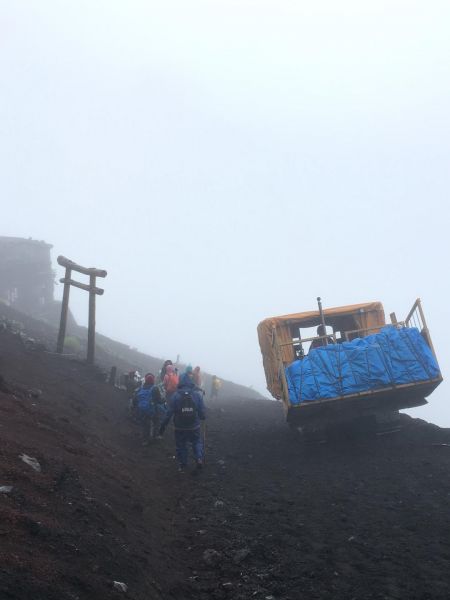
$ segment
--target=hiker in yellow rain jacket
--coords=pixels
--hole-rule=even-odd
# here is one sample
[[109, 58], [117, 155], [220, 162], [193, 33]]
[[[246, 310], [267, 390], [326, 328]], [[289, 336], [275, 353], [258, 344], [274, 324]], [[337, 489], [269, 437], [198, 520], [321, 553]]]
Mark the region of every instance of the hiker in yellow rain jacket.
[[219, 392], [222, 386], [222, 381], [215, 375], [213, 375], [211, 385], [210, 399], [211, 401], [219, 399], [218, 398]]

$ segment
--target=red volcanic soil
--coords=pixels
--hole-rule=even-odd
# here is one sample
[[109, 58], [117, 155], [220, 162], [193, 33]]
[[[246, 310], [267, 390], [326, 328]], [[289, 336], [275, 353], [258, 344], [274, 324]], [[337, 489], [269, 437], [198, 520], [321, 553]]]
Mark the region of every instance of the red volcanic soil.
[[[0, 598], [19, 600], [100, 600], [108, 598], [195, 600], [406, 599], [450, 599], [450, 431], [404, 416], [402, 430], [393, 435], [306, 445], [290, 434], [279, 404], [270, 401], [225, 397], [210, 408], [206, 435], [207, 463], [201, 475], [177, 474], [171, 430], [147, 449], [141, 446], [139, 429], [128, 416], [126, 393], [105, 384], [102, 373], [79, 362], [51, 354], [41, 347], [27, 348], [19, 336], [2, 329], [0, 343], [0, 486], [12, 486], [12, 491], [0, 494]], [[37, 472], [20, 458], [23, 453], [38, 460], [42, 471]], [[126, 583], [127, 592], [115, 589], [113, 581]]]

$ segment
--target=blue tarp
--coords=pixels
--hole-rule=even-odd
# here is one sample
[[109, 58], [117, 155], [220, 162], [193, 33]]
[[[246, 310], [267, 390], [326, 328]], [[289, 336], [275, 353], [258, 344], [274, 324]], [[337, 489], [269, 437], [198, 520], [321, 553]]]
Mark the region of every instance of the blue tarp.
[[404, 328], [398, 329], [390, 325], [383, 327], [379, 333], [338, 344], [331, 344], [311, 350], [307, 356], [294, 362], [286, 368], [286, 373], [290, 402], [294, 404], [328, 398], [332, 398], [395, 385], [429, 380], [440, 376], [439, 368], [435, 358], [419, 331], [415, 328]]

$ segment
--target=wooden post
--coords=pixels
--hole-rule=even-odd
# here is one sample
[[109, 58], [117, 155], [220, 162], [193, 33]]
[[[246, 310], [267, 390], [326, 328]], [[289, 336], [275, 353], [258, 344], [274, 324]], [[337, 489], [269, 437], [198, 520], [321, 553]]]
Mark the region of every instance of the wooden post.
[[109, 384], [113, 386], [115, 386], [117, 374], [117, 368], [116, 366], [112, 366], [110, 371], [109, 380]]
[[94, 364], [95, 346], [95, 300], [96, 296], [95, 292], [96, 282], [96, 276], [91, 273], [90, 278], [89, 304], [88, 323], [88, 338], [87, 361], [88, 364]]
[[[68, 309], [70, 289], [70, 283], [64, 283], [63, 297], [62, 301], [60, 323], [59, 331], [58, 335], [56, 352], [62, 354], [63, 352], [65, 338], [66, 332]], [[65, 273], [65, 279], [66, 281], [70, 280], [71, 276], [71, 268], [67, 266]]]

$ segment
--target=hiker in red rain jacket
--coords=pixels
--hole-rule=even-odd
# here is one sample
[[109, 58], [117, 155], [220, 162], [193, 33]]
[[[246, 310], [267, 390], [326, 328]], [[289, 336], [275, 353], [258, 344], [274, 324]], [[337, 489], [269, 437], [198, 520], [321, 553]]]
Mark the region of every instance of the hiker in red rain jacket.
[[163, 380], [163, 383], [166, 394], [166, 403], [170, 406], [172, 396], [176, 392], [179, 382], [179, 378], [173, 365], [166, 365], [166, 373]]
[[167, 367], [173, 365], [172, 361], [170, 359], [166, 360], [165, 360], [160, 371], [158, 375], [157, 382], [158, 383], [163, 383], [167, 370]]

